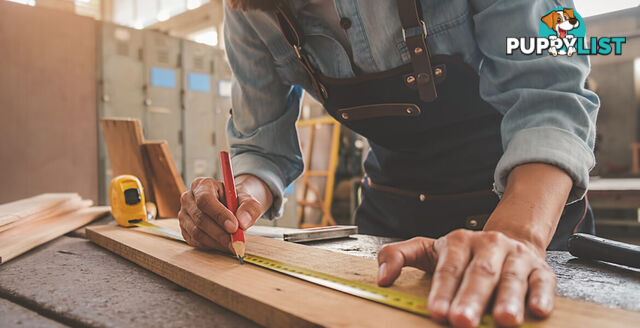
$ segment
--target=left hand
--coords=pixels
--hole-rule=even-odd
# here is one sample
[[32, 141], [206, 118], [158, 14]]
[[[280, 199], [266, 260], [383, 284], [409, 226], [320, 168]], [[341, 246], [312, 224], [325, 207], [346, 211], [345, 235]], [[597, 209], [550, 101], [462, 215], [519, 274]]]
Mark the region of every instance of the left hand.
[[428, 238], [417, 237], [410, 240], [386, 245], [378, 254], [379, 269], [378, 284], [382, 286], [391, 285], [400, 275], [403, 266], [412, 266], [433, 274], [432, 284], [428, 300], [428, 307], [432, 318], [441, 322], [448, 322], [455, 327], [477, 327], [494, 292], [496, 296], [492, 311], [495, 321], [502, 326], [515, 326], [523, 323], [526, 304], [533, 314], [543, 318], [549, 316], [553, 308], [556, 283], [556, 276], [545, 261], [545, 251], [531, 244], [517, 240], [497, 231], [472, 231], [460, 229], [436, 240]]

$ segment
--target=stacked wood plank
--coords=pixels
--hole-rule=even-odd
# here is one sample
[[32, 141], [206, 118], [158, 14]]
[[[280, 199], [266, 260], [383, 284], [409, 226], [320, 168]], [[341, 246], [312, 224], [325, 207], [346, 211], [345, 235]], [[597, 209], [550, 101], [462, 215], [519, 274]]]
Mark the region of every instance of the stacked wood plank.
[[106, 118], [101, 121], [110, 162], [114, 177], [123, 174], [135, 175], [142, 182], [146, 200], [151, 202], [155, 201], [158, 211], [158, 216], [164, 218], [176, 218], [180, 207], [180, 194], [185, 191], [185, 184], [176, 167], [167, 145], [166, 141], [145, 141], [142, 132], [140, 121], [134, 119], [118, 118]]
[[43, 194], [9, 203], [0, 205], [0, 264], [5, 262], [31, 249], [87, 224], [109, 212], [109, 207], [91, 207], [93, 203], [91, 200], [83, 200], [78, 194], [70, 193], [53, 193], [49, 194]]
[[[130, 229], [114, 226], [87, 227], [87, 237], [97, 244], [218, 304], [267, 327], [443, 327], [427, 318], [362, 299], [248, 264], [240, 264], [236, 259], [220, 253], [201, 251], [181, 242], [161, 237], [136, 228]], [[247, 253], [253, 254], [359, 282], [371, 284], [376, 284], [377, 262], [372, 260], [257, 236], [246, 235]], [[527, 315], [527, 327], [637, 327], [640, 320], [640, 313], [610, 308], [594, 304], [558, 297], [555, 310], [551, 317], [545, 320], [537, 320]], [[401, 277], [389, 288], [425, 298], [430, 289], [430, 277], [418, 269], [404, 268]], [[179, 231], [178, 220], [158, 220], [157, 224]]]
[[176, 167], [170, 152], [166, 141], [147, 141], [143, 144], [144, 152], [147, 156], [150, 169], [150, 175], [157, 205], [159, 216], [166, 218], [176, 218], [180, 208], [180, 196], [186, 189], [182, 178]]

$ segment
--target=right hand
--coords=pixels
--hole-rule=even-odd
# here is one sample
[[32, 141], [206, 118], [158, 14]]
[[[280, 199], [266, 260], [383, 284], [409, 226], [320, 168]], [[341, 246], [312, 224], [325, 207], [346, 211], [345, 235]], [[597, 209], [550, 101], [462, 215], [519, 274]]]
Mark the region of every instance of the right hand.
[[239, 229], [247, 230], [271, 206], [273, 197], [267, 185], [256, 177], [251, 175], [236, 176], [236, 190], [238, 194], [239, 207], [235, 215], [224, 206], [224, 184], [211, 178], [196, 178], [191, 185], [190, 189], [184, 192], [181, 197], [181, 206], [178, 216], [182, 234], [188, 244], [199, 248], [233, 252], [230, 235]]

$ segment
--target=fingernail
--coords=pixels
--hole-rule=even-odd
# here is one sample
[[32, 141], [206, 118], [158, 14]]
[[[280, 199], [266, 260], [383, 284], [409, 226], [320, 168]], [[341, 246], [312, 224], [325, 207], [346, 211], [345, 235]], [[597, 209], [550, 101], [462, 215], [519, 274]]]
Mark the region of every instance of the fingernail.
[[439, 300], [435, 302], [434, 303], [431, 311], [441, 315], [446, 315], [448, 311], [449, 305], [450, 304], [446, 301], [442, 300]]
[[477, 314], [477, 312], [473, 306], [467, 306], [463, 311], [463, 315], [471, 322], [474, 327], [478, 325], [479, 323], [479, 317]]
[[224, 225], [225, 230], [230, 233], [232, 233], [236, 231], [236, 228], [232, 221], [228, 220], [226, 220], [223, 225]]
[[517, 319], [518, 315], [518, 307], [516, 304], [510, 303], [504, 307], [504, 311], [512, 317]]
[[251, 223], [251, 216], [246, 212], [241, 212], [237, 217], [240, 223], [244, 228], [248, 228]]
[[380, 281], [384, 276], [386, 267], [386, 263], [382, 263], [381, 265], [380, 263], [378, 274], [378, 281]]
[[550, 298], [546, 296], [541, 296], [540, 298], [539, 296], [537, 303], [539, 308], [544, 311], [547, 312], [551, 310], [550, 308], [551, 304]]

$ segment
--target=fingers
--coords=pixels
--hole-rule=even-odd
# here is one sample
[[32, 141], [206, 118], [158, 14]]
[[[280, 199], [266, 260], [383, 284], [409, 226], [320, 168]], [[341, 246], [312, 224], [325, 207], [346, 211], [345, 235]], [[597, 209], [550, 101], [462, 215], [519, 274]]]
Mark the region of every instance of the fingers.
[[197, 178], [191, 185], [192, 189], [183, 193], [181, 197], [181, 208], [178, 216], [183, 236], [189, 244], [201, 248], [228, 251], [232, 249], [229, 231], [235, 232], [237, 229], [237, 222], [232, 214], [235, 224], [231, 224], [226, 220], [219, 219], [226, 214], [222, 213], [213, 214], [214, 219], [203, 211], [198, 205], [202, 205], [206, 210], [211, 211], [217, 207], [221, 210], [229, 211], [218, 201], [220, 187], [220, 183], [209, 178]]
[[433, 267], [434, 263], [432, 247], [434, 240], [427, 238], [417, 237], [410, 240], [396, 243], [389, 244], [383, 247], [378, 254], [378, 262], [379, 266], [378, 279], [379, 286], [389, 286], [395, 281], [400, 274], [402, 267], [407, 266], [415, 267], [426, 271]]
[[428, 300], [429, 310], [433, 319], [442, 322], [446, 321], [450, 306], [458, 288], [461, 279], [470, 259], [469, 232], [464, 230], [458, 230], [451, 233], [445, 238], [438, 239], [434, 245], [438, 255], [438, 260], [432, 280], [432, 284]]
[[239, 221], [239, 225], [241, 229], [245, 230], [252, 226], [255, 222], [262, 214], [262, 206], [257, 200], [247, 193], [239, 192], [238, 195], [238, 200], [240, 205], [236, 213], [237, 220]]
[[545, 263], [532, 271], [528, 278], [529, 289], [528, 307], [534, 315], [541, 317], [546, 317], [550, 315], [554, 306], [554, 299], [557, 280], [555, 275]]
[[[198, 237], [204, 234], [203, 238], [204, 240], [213, 239], [219, 244], [226, 245], [230, 242], [230, 234], [221, 227], [213, 220], [203, 212], [195, 205], [195, 201], [188, 201], [183, 208], [188, 216], [185, 221], [185, 225], [192, 230], [188, 230], [191, 237], [196, 240], [202, 241]], [[188, 195], [185, 198], [194, 197]], [[197, 228], [197, 230], [193, 229]]]
[[229, 234], [225, 234], [229, 240], [219, 242], [212, 238], [196, 226], [186, 210], [181, 209], [178, 216], [180, 224], [181, 232], [187, 243], [195, 247], [206, 249], [213, 249], [223, 251], [231, 251], [232, 247], [231, 246]]
[[456, 230], [437, 240], [418, 238], [385, 246], [378, 254], [379, 269], [378, 284], [382, 286], [390, 285], [399, 276], [403, 266], [413, 266], [430, 272], [435, 266], [431, 289], [428, 301], [431, 318], [440, 321], [447, 321], [454, 327], [477, 327], [492, 296], [496, 295], [492, 313], [497, 324], [501, 326], [518, 326], [524, 321], [525, 303], [528, 293], [528, 307], [534, 315], [547, 317], [553, 309], [556, 283], [555, 276], [545, 261], [543, 251], [499, 232], [491, 231], [474, 232], [463, 230]]
[[525, 312], [524, 303], [526, 296], [528, 285], [527, 280], [532, 267], [528, 260], [521, 255], [525, 252], [524, 245], [518, 244], [515, 251], [509, 254], [504, 264], [498, 285], [495, 303], [493, 310], [493, 315], [498, 324], [502, 326], [517, 326], [522, 324]]
[[482, 247], [479, 245], [472, 245], [474, 250], [473, 257], [468, 266], [465, 272], [458, 291], [450, 307], [448, 317], [449, 321], [453, 326], [460, 327], [476, 327], [479, 323], [485, 308], [489, 300], [500, 277], [501, 271], [506, 255], [508, 247], [508, 240], [502, 233], [496, 232], [486, 232], [482, 239], [477, 238], [473, 240], [473, 243], [482, 243], [494, 246], [492, 247]]
[[[201, 212], [214, 221], [219, 226], [224, 228], [227, 233], [234, 233], [238, 227], [238, 222], [234, 214], [230, 211], [220, 202], [220, 198], [224, 195], [222, 184], [212, 179], [208, 178], [209, 179], [196, 180], [198, 183], [193, 182], [191, 191], [194, 198], [194, 202], [187, 200], [183, 200], [182, 204], [186, 204], [191, 207], [190, 214], [195, 211], [193, 205], [197, 206], [197, 210]], [[198, 220], [200, 217], [194, 217], [194, 219]], [[197, 221], [199, 223], [202, 221]]]

